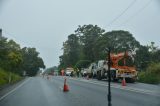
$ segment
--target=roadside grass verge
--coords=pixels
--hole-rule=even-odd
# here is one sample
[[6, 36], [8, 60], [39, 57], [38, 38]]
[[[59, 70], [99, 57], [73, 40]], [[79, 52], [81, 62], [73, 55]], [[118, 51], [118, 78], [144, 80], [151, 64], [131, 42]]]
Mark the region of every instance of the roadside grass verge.
[[9, 74], [10, 76], [10, 80], [11, 78], [10, 82], [11, 84], [16, 82], [22, 79], [23, 78], [18, 75], [10, 72], [5, 71], [2, 69], [0, 69], [0, 86], [2, 86], [8, 84], [9, 84]]
[[138, 78], [139, 78], [138, 81], [143, 83], [156, 84], [160, 84], [160, 63], [153, 63], [146, 69], [148, 70], [139, 73]]

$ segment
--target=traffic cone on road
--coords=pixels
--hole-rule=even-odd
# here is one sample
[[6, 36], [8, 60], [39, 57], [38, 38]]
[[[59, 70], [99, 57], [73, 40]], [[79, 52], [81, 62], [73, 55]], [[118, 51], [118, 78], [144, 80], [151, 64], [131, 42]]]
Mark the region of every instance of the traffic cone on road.
[[64, 86], [63, 91], [65, 92], [69, 91], [69, 88], [66, 82], [66, 77], [64, 81]]
[[126, 82], [125, 77], [123, 77], [122, 84], [122, 86], [126, 86]]

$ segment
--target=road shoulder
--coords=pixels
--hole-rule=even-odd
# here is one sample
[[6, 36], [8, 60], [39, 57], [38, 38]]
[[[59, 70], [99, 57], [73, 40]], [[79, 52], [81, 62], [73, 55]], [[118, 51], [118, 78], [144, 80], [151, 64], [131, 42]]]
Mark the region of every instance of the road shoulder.
[[6, 94], [14, 89], [18, 86], [22, 84], [27, 78], [28, 80], [28, 77], [27, 77], [25, 78], [24, 78], [21, 80], [13, 84], [8, 84], [4, 86], [3, 85], [0, 89], [0, 99], [2, 97]]

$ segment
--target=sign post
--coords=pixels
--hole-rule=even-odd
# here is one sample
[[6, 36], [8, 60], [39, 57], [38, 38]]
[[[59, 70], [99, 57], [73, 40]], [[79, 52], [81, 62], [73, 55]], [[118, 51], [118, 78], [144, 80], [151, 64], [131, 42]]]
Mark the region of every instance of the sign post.
[[112, 106], [111, 101], [111, 89], [110, 88], [111, 78], [110, 65], [111, 65], [110, 54], [111, 51], [109, 47], [108, 50], [108, 78], [109, 76], [108, 83], [108, 106]]

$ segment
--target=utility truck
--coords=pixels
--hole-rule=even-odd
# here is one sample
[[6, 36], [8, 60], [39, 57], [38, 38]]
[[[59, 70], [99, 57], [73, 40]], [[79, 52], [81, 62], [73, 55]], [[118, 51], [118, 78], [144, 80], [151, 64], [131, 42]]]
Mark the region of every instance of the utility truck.
[[91, 77], [95, 77], [96, 75], [97, 68], [97, 64], [95, 63], [91, 63], [89, 67], [87, 68], [82, 69], [81, 73], [82, 73], [83, 76], [87, 76], [91, 78]]
[[[124, 52], [123, 52], [116, 54], [111, 53], [110, 56], [111, 64], [110, 64], [111, 66], [110, 71], [111, 69], [110, 73], [111, 71], [111, 80], [113, 81], [117, 81], [124, 78], [127, 80], [125, 81], [131, 82], [135, 82], [135, 81], [137, 78], [137, 72], [134, 66], [130, 66], [126, 65], [127, 58], [128, 59], [132, 59], [130, 60], [134, 61], [134, 58], [133, 58], [135, 54], [130, 51], [126, 51]], [[104, 79], [108, 79], [108, 61], [103, 60], [99, 60], [101, 61], [98, 61], [97, 69], [96, 71], [96, 75], [98, 80]], [[120, 63], [121, 61], [121, 65], [119, 65]]]

